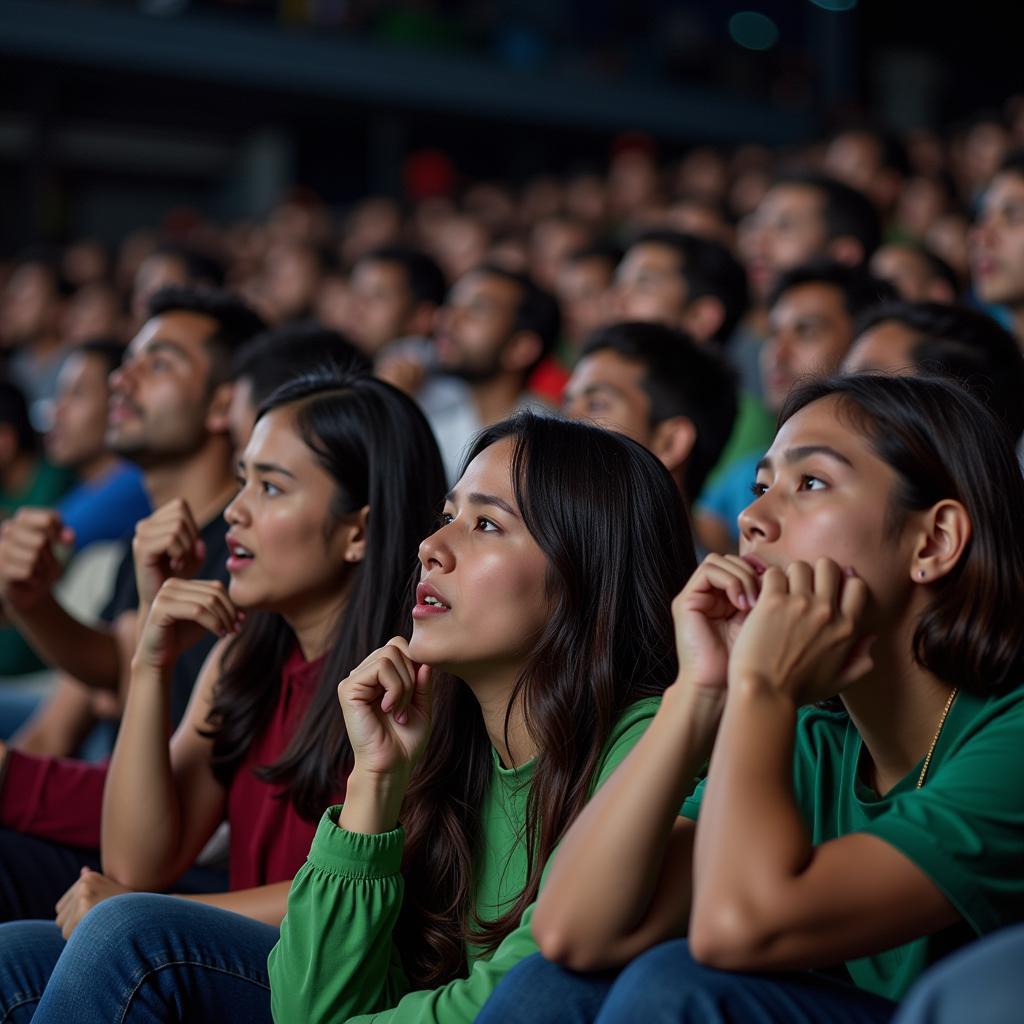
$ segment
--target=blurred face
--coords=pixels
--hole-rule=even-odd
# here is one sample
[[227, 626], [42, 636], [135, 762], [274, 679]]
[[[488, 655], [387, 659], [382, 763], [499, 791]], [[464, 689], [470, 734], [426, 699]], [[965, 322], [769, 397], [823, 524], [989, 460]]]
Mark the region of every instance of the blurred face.
[[421, 582], [417, 595], [410, 652], [413, 659], [449, 671], [466, 679], [498, 677], [512, 679], [527, 659], [550, 614], [546, 589], [547, 559], [522, 521], [514, 497], [510, 467], [512, 440], [505, 439], [487, 448], [474, 459], [446, 501], [440, 528], [420, 545]]
[[17, 268], [8, 281], [0, 302], [0, 334], [10, 345], [29, 343], [55, 326], [55, 320], [60, 304], [52, 273], [47, 267], [36, 263], [25, 263]]
[[588, 420], [603, 428], [620, 433], [649, 448], [651, 439], [650, 400], [642, 385], [646, 375], [646, 367], [638, 361], [627, 359], [610, 350], [599, 350], [578, 363], [566, 387], [563, 397], [563, 411], [567, 418], [574, 420]]
[[916, 371], [912, 353], [920, 339], [918, 335], [903, 323], [893, 320], [881, 322], [858, 336], [843, 363], [843, 372], [850, 373], [878, 371], [889, 373], [913, 375]]
[[105, 450], [109, 395], [106, 360], [97, 355], [74, 351], [64, 362], [58, 378], [52, 429], [46, 438], [46, 452], [51, 461], [58, 466], [76, 468], [100, 456]]
[[400, 265], [391, 262], [364, 260], [355, 267], [351, 276], [349, 296], [352, 328], [355, 339], [367, 353], [374, 354], [391, 342], [410, 333], [409, 321], [417, 305], [408, 287], [404, 271]]
[[895, 287], [901, 298], [909, 302], [927, 301], [932, 298], [930, 291], [932, 280], [931, 272], [925, 259], [911, 247], [890, 243], [877, 250], [871, 259], [869, 266], [872, 274], [890, 283]]
[[241, 454], [248, 442], [255, 424], [257, 409], [253, 402], [252, 383], [248, 377], [235, 379], [228, 415], [229, 431], [235, 451]]
[[897, 480], [893, 470], [873, 453], [867, 441], [836, 415], [838, 402], [833, 396], [808, 405], [784, 423], [757, 472], [753, 502], [740, 515], [740, 553], [770, 567], [786, 568], [795, 560], [813, 565], [819, 557], [829, 557], [842, 568], [852, 567], [867, 585], [872, 598], [867, 632], [877, 631], [872, 622], [889, 626], [911, 593], [909, 530], [894, 538], [889, 534], [889, 512]]
[[827, 228], [822, 208], [823, 199], [814, 187], [798, 184], [779, 184], [767, 192], [744, 231], [744, 252], [752, 288], [760, 297], [768, 294], [781, 273], [807, 262], [822, 253], [828, 241]]
[[612, 281], [612, 269], [608, 261], [598, 257], [566, 262], [559, 275], [557, 293], [564, 318], [567, 336], [574, 345], [579, 345], [592, 331], [608, 322], [608, 305], [609, 291]]
[[521, 295], [518, 283], [491, 274], [471, 272], [457, 282], [440, 312], [436, 349], [439, 361], [443, 369], [471, 380], [489, 379], [501, 371], [501, 350], [513, 334]]
[[230, 598], [243, 607], [264, 609], [294, 616], [337, 601], [345, 571], [346, 533], [330, 512], [338, 490], [331, 476], [322, 468], [295, 428], [294, 411], [283, 406], [265, 415], [256, 425], [239, 461], [239, 492], [226, 510]]
[[307, 315], [312, 307], [320, 280], [320, 268], [312, 250], [308, 246], [283, 243], [272, 248], [267, 257], [265, 266], [264, 301], [272, 317], [279, 321]]
[[688, 300], [688, 287], [681, 268], [679, 255], [667, 246], [656, 243], [639, 243], [629, 249], [618, 267], [615, 278], [617, 310], [622, 319], [664, 323], [677, 328], [682, 325]]
[[110, 376], [111, 393], [106, 444], [114, 451], [144, 466], [188, 456], [196, 452], [206, 439], [211, 359], [205, 340], [216, 330], [216, 321], [200, 313], [174, 311], [153, 318], [146, 322], [131, 343], [122, 366]]
[[769, 334], [761, 352], [761, 366], [766, 401], [773, 411], [780, 410], [794, 383], [802, 377], [833, 373], [837, 370], [852, 341], [853, 322], [845, 307], [843, 295], [838, 287], [822, 283], [808, 283], [786, 290], [771, 310], [769, 316]]
[[975, 287], [980, 297], [987, 302], [1017, 306], [1024, 305], [1024, 178], [1014, 173], [1003, 173], [996, 177], [984, 195], [981, 212], [971, 237], [971, 268]]
[[153, 253], [145, 258], [139, 266], [134, 279], [131, 302], [133, 318], [138, 325], [145, 321], [150, 298], [163, 287], [186, 285], [189, 280], [188, 270], [182, 259], [175, 255], [164, 253]]

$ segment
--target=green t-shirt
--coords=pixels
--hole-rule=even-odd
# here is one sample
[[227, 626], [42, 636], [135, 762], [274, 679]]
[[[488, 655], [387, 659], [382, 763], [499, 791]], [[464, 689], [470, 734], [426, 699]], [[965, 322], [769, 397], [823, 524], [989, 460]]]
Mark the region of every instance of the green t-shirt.
[[[469, 976], [431, 990], [411, 991], [392, 937], [402, 904], [404, 884], [400, 870], [404, 841], [402, 828], [378, 835], [351, 834], [335, 825], [341, 808], [330, 808], [319, 824], [307, 861], [292, 883], [279, 941], [268, 957], [273, 1017], [280, 1024], [340, 1024], [344, 1021], [383, 1024], [470, 1024], [509, 969], [538, 950], [530, 929], [533, 906], [527, 908], [518, 926], [488, 958], [468, 947]], [[474, 900], [481, 917], [492, 921], [514, 902], [527, 880], [523, 822], [534, 766], [532, 762], [515, 770], [503, 769], [495, 752], [491, 784], [481, 812], [483, 844]], [[629, 707], [613, 729], [600, 764], [595, 789], [602, 784], [631, 750], [653, 718], [661, 698], [646, 698]]]
[[[856, 986], [891, 999], [899, 999], [930, 964], [972, 939], [1024, 918], [1024, 687], [1019, 687], [1002, 696], [985, 698], [960, 691], [941, 730], [923, 788], [916, 789], [921, 763], [884, 796], [880, 796], [858, 776], [863, 742], [847, 715], [814, 708], [801, 709], [797, 723], [794, 770], [795, 798], [815, 845], [855, 832], [873, 834], [896, 848], [924, 872], [962, 915], [963, 921], [940, 932], [845, 964]], [[683, 815], [696, 820], [704, 787], [703, 782], [684, 804]]]
[[719, 480], [739, 460], [755, 454], [759, 457], [770, 447], [776, 433], [776, 417], [755, 397], [745, 392], [740, 392], [738, 399], [737, 416], [729, 439], [705, 484], [705, 488]]

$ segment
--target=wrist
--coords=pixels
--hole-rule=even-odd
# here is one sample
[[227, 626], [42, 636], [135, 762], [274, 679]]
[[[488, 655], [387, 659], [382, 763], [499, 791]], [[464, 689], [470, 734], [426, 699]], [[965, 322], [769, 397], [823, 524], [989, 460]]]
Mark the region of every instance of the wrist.
[[391, 831], [397, 827], [402, 804], [408, 785], [409, 771], [377, 772], [360, 769], [357, 765], [350, 774], [347, 782], [345, 800], [338, 822], [338, 826], [348, 831], [366, 834], [378, 834]]
[[771, 701], [794, 711], [799, 704], [784, 685], [766, 674], [755, 670], [740, 670], [730, 674], [728, 693], [730, 700], [746, 702], [757, 701]]

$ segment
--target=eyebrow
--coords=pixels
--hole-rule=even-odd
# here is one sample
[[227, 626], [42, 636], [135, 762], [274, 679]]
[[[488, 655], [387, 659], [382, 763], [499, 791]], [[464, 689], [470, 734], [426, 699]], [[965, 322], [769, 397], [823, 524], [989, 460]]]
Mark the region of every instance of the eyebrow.
[[[783, 461], [791, 465], [813, 455], [822, 455], [833, 459], [853, 469], [853, 463], [842, 453], [827, 445], [807, 445], [788, 449], [784, 452]], [[757, 463], [756, 472], [758, 472], [763, 468], [772, 469], [772, 461], [766, 456]]]
[[565, 397], [566, 402], [576, 398], [590, 396], [596, 393], [606, 392], [614, 395], [623, 396], [624, 392], [614, 384], [605, 382], [596, 382], [586, 386], [580, 391], [573, 394], [566, 392]]
[[[476, 505], [490, 505], [498, 508], [517, 519], [521, 518], [516, 509], [503, 499], [495, 495], [476, 492], [471, 492], [466, 499], [468, 503]], [[450, 491], [445, 497], [445, 502], [456, 503], [455, 491]]]
[[[253, 464], [253, 469], [261, 473], [276, 473], [293, 479], [297, 479], [294, 473], [291, 472], [278, 464], [263, 462]], [[239, 469], [244, 471], [245, 467], [245, 460], [240, 458], [237, 464]]]
[[192, 359], [190, 352], [183, 346], [177, 342], [167, 339], [154, 339], [146, 347], [143, 353], [137, 353], [137, 355], [147, 355], [155, 351], [158, 352], [162, 351], [172, 353], [191, 363]]

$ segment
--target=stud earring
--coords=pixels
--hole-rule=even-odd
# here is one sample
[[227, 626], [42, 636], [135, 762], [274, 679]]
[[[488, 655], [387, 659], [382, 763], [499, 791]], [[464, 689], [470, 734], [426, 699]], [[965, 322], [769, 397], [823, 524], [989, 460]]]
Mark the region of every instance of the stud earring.
[[921, 569], [923, 570], [920, 570], [919, 575], [921, 579], [924, 579], [926, 575], [925, 570]]

